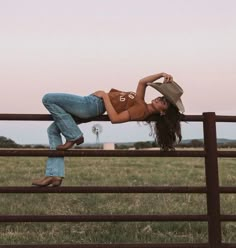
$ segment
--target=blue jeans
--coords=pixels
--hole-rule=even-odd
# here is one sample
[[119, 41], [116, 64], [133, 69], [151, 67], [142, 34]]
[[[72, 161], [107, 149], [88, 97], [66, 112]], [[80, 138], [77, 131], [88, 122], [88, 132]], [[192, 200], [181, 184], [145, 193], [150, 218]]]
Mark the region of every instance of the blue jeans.
[[[84, 135], [80, 129], [73, 118], [73, 116], [86, 119], [101, 115], [105, 112], [105, 108], [104, 103], [102, 99], [93, 95], [81, 96], [63, 93], [48, 93], [43, 97], [42, 101], [44, 105], [48, 110], [51, 114], [54, 121], [47, 129], [49, 141], [50, 148], [55, 150], [58, 145], [62, 144], [62, 140], [61, 133], [67, 141], [73, 141]], [[47, 161], [46, 168], [45, 176], [55, 176], [64, 177], [64, 157], [49, 157]]]

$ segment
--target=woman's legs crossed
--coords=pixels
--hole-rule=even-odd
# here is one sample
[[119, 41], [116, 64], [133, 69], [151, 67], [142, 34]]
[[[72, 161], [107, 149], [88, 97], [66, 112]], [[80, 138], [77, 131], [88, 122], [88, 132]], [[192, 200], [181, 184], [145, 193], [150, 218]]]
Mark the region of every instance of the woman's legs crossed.
[[61, 93], [49, 93], [44, 96], [42, 100], [44, 105], [52, 115], [53, 119], [54, 119], [55, 123], [63, 135], [65, 136], [66, 140], [73, 141], [79, 138], [83, 134], [72, 117], [75, 116], [81, 118], [89, 118], [97, 116], [102, 114], [106, 111], [102, 99], [92, 95], [86, 96], [81, 96], [69, 94]]
[[[54, 122], [49, 126], [48, 130], [48, 134], [50, 149], [56, 149], [57, 146], [62, 144], [61, 132], [67, 140], [75, 140], [82, 136], [83, 134], [77, 125], [72, 115], [82, 118], [89, 118], [103, 114], [105, 112], [105, 108], [102, 99], [92, 95], [85, 97], [75, 95], [60, 93], [52, 93], [48, 94], [43, 97], [43, 103], [52, 115]], [[45, 176], [55, 176], [64, 177], [64, 157], [49, 157], [47, 161], [46, 170]]]

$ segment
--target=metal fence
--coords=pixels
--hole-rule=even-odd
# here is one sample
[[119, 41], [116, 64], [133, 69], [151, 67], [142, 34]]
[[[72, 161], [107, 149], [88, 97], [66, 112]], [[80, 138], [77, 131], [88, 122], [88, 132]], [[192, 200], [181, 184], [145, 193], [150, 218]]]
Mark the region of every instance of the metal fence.
[[[236, 116], [218, 116], [213, 112], [208, 112], [201, 115], [187, 115], [183, 117], [182, 121], [195, 122], [203, 122], [204, 144], [204, 150], [200, 151], [189, 150], [187, 151], [181, 150], [165, 152], [161, 151], [145, 150], [95, 150], [77, 149], [65, 151], [46, 150], [36, 149], [0, 149], [0, 156], [56, 156], [117, 157], [203, 157], [205, 160], [205, 172], [206, 186], [200, 187], [170, 186], [130, 186], [108, 187], [110, 186], [64, 187], [49, 187], [45, 188], [23, 187], [0, 187], [0, 193], [84, 193], [173, 193], [194, 193], [206, 195], [207, 213], [204, 215], [144, 215], [45, 215], [34, 216], [28, 215], [0, 215], [0, 223], [35, 222], [141, 222], [145, 221], [158, 222], [179, 222], [183, 221], [192, 222], [206, 222], [208, 227], [208, 243], [193, 243], [149, 244], [133, 244], [129, 243], [125, 244], [58, 244], [32, 245], [0, 245], [0, 248], [7, 247], [16, 247], [20, 248], [31, 247], [51, 247], [72, 248], [76, 247], [85, 248], [98, 248], [102, 247], [117, 248], [152, 248], [150, 247], [175, 248], [191, 247], [200, 248], [206, 247], [215, 248], [221, 248], [236, 247], [236, 243], [226, 243], [222, 242], [222, 235], [221, 226], [222, 222], [232, 222], [236, 221], [236, 215], [227, 215], [221, 214], [220, 207], [220, 194], [236, 194], [236, 186], [225, 187], [219, 185], [218, 158], [223, 157], [236, 157], [236, 151], [217, 151], [217, 144], [216, 122], [236, 122]], [[51, 115], [23, 114], [0, 114], [0, 120], [5, 121], [45, 121], [52, 120]], [[103, 116], [87, 120], [77, 119], [78, 124], [89, 121], [109, 121], [108, 116]]]

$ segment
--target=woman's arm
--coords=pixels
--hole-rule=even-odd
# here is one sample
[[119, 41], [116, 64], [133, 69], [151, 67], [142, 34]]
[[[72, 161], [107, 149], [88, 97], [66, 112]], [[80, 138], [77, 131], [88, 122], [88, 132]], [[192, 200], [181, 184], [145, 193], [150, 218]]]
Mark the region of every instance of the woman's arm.
[[108, 94], [103, 91], [97, 91], [94, 93], [93, 94], [103, 99], [107, 113], [111, 122], [114, 123], [119, 123], [126, 122], [130, 120], [129, 112], [126, 110], [118, 114], [111, 103], [110, 99], [108, 95]]
[[136, 95], [141, 98], [144, 99], [146, 87], [147, 87], [147, 83], [154, 82], [156, 80], [161, 79], [159, 78], [164, 78], [164, 82], [172, 81], [173, 79], [173, 77], [169, 74], [162, 72], [164, 73], [160, 73], [152, 75], [145, 77], [139, 81], [136, 91]]

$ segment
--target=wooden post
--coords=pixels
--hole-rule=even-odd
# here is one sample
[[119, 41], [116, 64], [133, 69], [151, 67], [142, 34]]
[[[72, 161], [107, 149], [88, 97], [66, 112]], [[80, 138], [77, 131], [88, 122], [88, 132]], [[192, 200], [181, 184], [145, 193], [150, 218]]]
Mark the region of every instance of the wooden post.
[[219, 183], [218, 167], [217, 152], [217, 147], [216, 124], [216, 117], [214, 112], [210, 112], [208, 113], [203, 113], [203, 119], [204, 141], [204, 145], [206, 154], [205, 159], [206, 187], [207, 185], [207, 212], [209, 220], [208, 223], [208, 237], [209, 243], [211, 248], [217, 248], [221, 247], [221, 233], [220, 210], [220, 206]]

